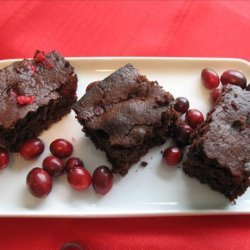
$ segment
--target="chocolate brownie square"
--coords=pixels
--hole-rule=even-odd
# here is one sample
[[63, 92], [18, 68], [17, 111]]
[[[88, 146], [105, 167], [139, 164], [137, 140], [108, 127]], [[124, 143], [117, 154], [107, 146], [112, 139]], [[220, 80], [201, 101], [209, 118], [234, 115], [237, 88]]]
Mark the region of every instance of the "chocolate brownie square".
[[77, 100], [76, 92], [77, 86], [77, 77], [72, 66], [56, 51], [46, 54], [41, 51], [36, 51], [34, 58], [30, 60], [26, 59], [14, 63], [0, 70], [0, 144], [10, 151], [17, 151], [22, 143], [26, 140], [39, 135], [43, 130], [48, 128], [53, 123], [59, 120], [63, 116], [70, 112], [72, 104]]
[[87, 136], [91, 138], [95, 145], [106, 153], [107, 158], [111, 163], [113, 172], [126, 175], [131, 165], [139, 161], [141, 157], [147, 153], [150, 148], [164, 143], [168, 137], [172, 135], [179, 115], [173, 108], [173, 103], [174, 99], [172, 95], [161, 88], [156, 81], [149, 81], [146, 77], [141, 75], [131, 64], [127, 64], [113, 73], [102, 81], [98, 82], [88, 90], [84, 96], [73, 106], [77, 118]]
[[250, 100], [250, 92], [244, 90], [237, 86], [230, 85], [226, 86], [220, 99], [212, 110], [208, 115], [203, 125], [196, 130], [191, 139], [192, 143], [187, 154], [187, 159], [184, 163], [184, 168], [185, 173], [192, 177], [196, 177], [200, 182], [208, 184], [211, 188], [220, 192], [226, 196], [229, 200], [233, 201], [245, 192], [250, 183]]

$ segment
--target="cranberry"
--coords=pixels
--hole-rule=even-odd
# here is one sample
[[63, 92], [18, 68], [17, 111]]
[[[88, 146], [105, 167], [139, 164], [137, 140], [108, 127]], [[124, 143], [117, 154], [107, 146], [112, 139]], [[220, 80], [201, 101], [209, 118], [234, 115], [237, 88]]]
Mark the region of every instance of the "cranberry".
[[87, 169], [80, 166], [75, 166], [68, 172], [67, 179], [72, 188], [73, 188], [78, 191], [81, 191], [86, 189], [90, 186], [91, 182], [91, 176], [88, 170]]
[[57, 176], [61, 175], [64, 171], [64, 165], [61, 159], [58, 158], [54, 156], [47, 156], [43, 161], [43, 169], [47, 171], [51, 176]]
[[43, 153], [45, 147], [44, 144], [41, 139], [37, 138], [32, 138], [34, 139], [31, 139], [22, 144], [20, 148], [20, 153], [26, 160], [30, 160], [34, 159], [39, 156]]
[[223, 73], [220, 79], [223, 85], [230, 84], [239, 86], [243, 89], [247, 88], [246, 87], [247, 81], [246, 76], [242, 73], [236, 70], [228, 70], [224, 72]]
[[30, 104], [32, 104], [35, 100], [35, 96], [16, 96], [16, 100], [17, 102], [20, 106], [24, 106]]
[[88, 85], [86, 88], [86, 92], [90, 90], [92, 88], [96, 86], [98, 82], [101, 82], [99, 81], [96, 81], [92, 82], [89, 84]]
[[64, 139], [55, 139], [50, 145], [50, 150], [53, 155], [59, 158], [64, 158], [69, 157], [72, 153], [73, 152], [73, 148], [72, 144], [68, 141]]
[[45, 53], [42, 51], [37, 50], [35, 53], [34, 58], [35, 61], [39, 62], [43, 62], [45, 59]]
[[41, 63], [45, 62], [49, 69], [50, 67], [50, 69], [54, 68], [54, 66], [52, 62], [51, 63], [47, 57], [46, 57], [44, 52], [42, 51], [37, 50], [35, 53], [34, 58], [35, 61], [37, 62], [41, 62]]
[[173, 166], [178, 164], [182, 159], [183, 154], [181, 149], [179, 147], [173, 146], [168, 147], [164, 152], [163, 155], [163, 161], [168, 165]]
[[194, 109], [190, 109], [186, 114], [185, 118], [186, 118], [187, 123], [193, 128], [195, 128], [204, 121], [204, 118], [202, 113], [198, 110]]
[[189, 144], [189, 140], [190, 136], [193, 131], [193, 128], [190, 126], [186, 124], [180, 124], [177, 129], [176, 133], [175, 140], [178, 146], [187, 146]]
[[9, 163], [9, 154], [7, 150], [0, 146], [0, 169], [3, 169], [7, 167]]
[[33, 168], [28, 174], [26, 179], [26, 183], [30, 192], [35, 196], [41, 198], [45, 197], [51, 192], [52, 188], [53, 185], [51, 176], [45, 170], [41, 168]]
[[213, 89], [218, 87], [220, 82], [220, 80], [218, 75], [215, 70], [208, 68], [206, 68], [202, 70], [201, 75], [202, 81], [204, 86], [209, 89]]
[[179, 97], [177, 98], [176, 98], [174, 106], [174, 109], [179, 112], [183, 114], [184, 113], [186, 113], [189, 108], [189, 103], [188, 99], [187, 99], [184, 97]]
[[222, 92], [222, 89], [216, 88], [217, 89], [213, 89], [210, 94], [211, 99], [213, 104], [216, 103], [216, 102], [219, 98]]
[[92, 176], [92, 184], [94, 189], [96, 193], [105, 195], [111, 188], [113, 184], [113, 175], [111, 171], [108, 167], [104, 166], [100, 166], [96, 168]]
[[250, 91], [250, 83], [249, 83], [246, 88], [247, 91]]
[[83, 161], [79, 158], [77, 157], [72, 157], [70, 158], [66, 161], [65, 166], [66, 172], [67, 172], [73, 168], [73, 167], [78, 166], [84, 167]]

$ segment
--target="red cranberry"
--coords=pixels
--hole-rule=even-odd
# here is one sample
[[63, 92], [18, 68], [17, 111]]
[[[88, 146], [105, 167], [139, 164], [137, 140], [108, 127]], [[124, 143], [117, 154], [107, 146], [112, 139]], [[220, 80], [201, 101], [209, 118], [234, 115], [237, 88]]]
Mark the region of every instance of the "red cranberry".
[[78, 166], [84, 167], [83, 161], [79, 158], [77, 157], [72, 157], [70, 158], [66, 161], [65, 166], [66, 172], [67, 172], [73, 168], [73, 167]]
[[218, 87], [220, 82], [220, 80], [218, 75], [215, 70], [208, 68], [206, 68], [202, 70], [201, 75], [202, 81], [204, 86], [209, 89], [213, 89]]
[[180, 124], [177, 129], [176, 134], [175, 140], [178, 146], [185, 146], [189, 145], [189, 140], [190, 136], [193, 131], [193, 128], [190, 126], [186, 124]]
[[211, 99], [213, 104], [216, 103], [220, 96], [222, 92], [222, 89], [216, 88], [217, 89], [213, 89], [210, 94]]
[[0, 170], [6, 168], [8, 166], [9, 162], [9, 154], [7, 150], [0, 146]]
[[195, 128], [204, 121], [204, 117], [202, 113], [198, 110], [194, 109], [190, 109], [186, 114], [185, 118], [186, 118], [187, 123], [193, 128]]
[[182, 159], [183, 154], [181, 149], [179, 147], [173, 146], [168, 147], [164, 152], [163, 155], [163, 161], [168, 165], [173, 166], [178, 164]]
[[61, 175], [64, 171], [64, 165], [61, 159], [58, 158], [54, 156], [47, 156], [43, 161], [43, 169], [47, 171], [51, 176], [57, 176]]
[[91, 182], [91, 176], [89, 172], [86, 168], [84, 168], [81, 166], [75, 166], [69, 171], [67, 177], [68, 181], [72, 188], [73, 188], [78, 191], [81, 191], [86, 189], [90, 186]]
[[41, 198], [45, 197], [51, 192], [53, 184], [52, 182], [52, 178], [44, 169], [40, 168], [33, 168], [28, 174], [26, 179], [26, 183], [30, 192], [35, 196]]
[[104, 194], [103, 195], [110, 191], [111, 188], [113, 184], [113, 175], [111, 171], [108, 167], [104, 166], [100, 166], [96, 168], [92, 176], [92, 184], [94, 189], [96, 193], [100, 194]]
[[246, 88], [247, 91], [250, 91], [250, 83], [249, 83]]
[[37, 138], [34, 138], [27, 141], [23, 144], [21, 145], [20, 149], [20, 153], [26, 160], [30, 160], [34, 159], [42, 154], [44, 150], [45, 146], [41, 139]]
[[220, 79], [223, 85], [230, 84], [239, 86], [243, 89], [247, 88], [246, 87], [247, 81], [246, 76], [242, 73], [236, 70], [228, 70], [224, 72], [223, 73]]
[[189, 108], [189, 103], [188, 99], [187, 99], [184, 97], [180, 97], [176, 98], [174, 106], [174, 109], [179, 112], [183, 114], [186, 113]]
[[37, 50], [35, 53], [34, 58], [35, 61], [39, 62], [43, 62], [45, 59], [45, 53], [42, 51]]
[[69, 157], [72, 153], [73, 152], [73, 148], [72, 144], [68, 141], [64, 139], [55, 139], [50, 145], [50, 150], [53, 155], [59, 158], [64, 158]]
[[17, 102], [20, 106], [24, 106], [30, 104], [32, 104], [35, 100], [35, 96], [16, 96], [16, 100]]
[[45, 62], [49, 69], [50, 67], [51, 69], [55, 67], [54, 66], [52, 62], [50, 62], [50, 60], [46, 57], [44, 52], [42, 51], [37, 50], [34, 56], [34, 60], [37, 62]]
[[92, 82], [89, 84], [88, 85], [86, 88], [86, 92], [90, 90], [92, 88], [97, 85], [98, 82], [101, 82], [99, 81], [96, 81]]

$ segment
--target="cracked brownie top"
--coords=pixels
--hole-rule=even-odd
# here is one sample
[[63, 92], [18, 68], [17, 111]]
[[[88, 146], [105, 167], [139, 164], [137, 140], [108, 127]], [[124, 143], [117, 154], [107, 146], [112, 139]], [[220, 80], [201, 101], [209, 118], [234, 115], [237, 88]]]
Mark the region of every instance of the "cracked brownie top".
[[102, 81], [99, 82], [84, 95], [73, 108], [77, 115], [78, 120], [84, 125], [84, 130], [88, 135], [89, 130], [97, 132], [104, 137], [108, 137], [110, 146], [126, 147], [132, 147], [143, 143], [143, 139], [148, 133], [151, 134], [155, 126], [160, 126], [162, 113], [166, 111], [167, 107], [174, 99], [172, 95], [161, 88], [157, 82], [148, 81], [146, 77], [141, 75], [131, 64], [127, 64]]
[[240, 87], [232, 85], [227, 85], [225, 88], [221, 97], [215, 108], [207, 115], [207, 119], [201, 128], [194, 133], [193, 138], [193, 143], [191, 148], [196, 154], [199, 153], [202, 147], [203, 153], [203, 157], [208, 161], [219, 164], [222, 168], [229, 168], [232, 174], [241, 178], [242, 171], [250, 173], [250, 160], [249, 156], [250, 150], [250, 92], [241, 89]]
[[36, 111], [41, 106], [47, 105], [51, 100], [55, 100], [62, 96], [72, 96], [73, 99], [76, 99], [77, 77], [72, 66], [59, 53], [55, 51], [45, 54], [41, 51], [37, 51], [33, 59], [25, 59], [21, 61], [18, 61], [0, 70], [0, 118], [0, 126], [7, 128], [15, 125], [15, 122], [23, 118], [31, 111]]

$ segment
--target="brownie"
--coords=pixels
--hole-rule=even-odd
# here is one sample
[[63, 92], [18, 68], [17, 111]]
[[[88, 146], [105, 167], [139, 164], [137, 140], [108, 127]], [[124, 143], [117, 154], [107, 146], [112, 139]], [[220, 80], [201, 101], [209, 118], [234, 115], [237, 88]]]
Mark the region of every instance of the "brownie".
[[174, 99], [172, 95], [164, 90], [154, 81], [149, 81], [146, 77], [141, 75], [131, 64], [127, 64], [113, 73], [102, 81], [91, 84], [84, 96], [72, 107], [80, 124], [83, 125], [83, 130], [87, 136], [91, 138], [95, 145], [106, 153], [107, 159], [111, 162], [113, 172], [126, 175], [131, 165], [139, 161], [141, 157], [147, 153], [149, 149], [157, 145], [163, 144], [166, 140], [172, 134], [179, 115], [173, 108], [173, 103]]
[[205, 121], [194, 133], [191, 138], [191, 145], [187, 154], [187, 159], [183, 165], [184, 172], [192, 177], [196, 177], [200, 182], [208, 184], [211, 188], [220, 192], [226, 196], [229, 200], [233, 201], [245, 192], [250, 183], [250, 100], [250, 92], [244, 90], [237, 86], [229, 85], [224, 88], [220, 98], [213, 109], [209, 112]]
[[59, 53], [55, 51], [45, 54], [41, 51], [36, 51], [33, 59], [25, 59], [14, 63], [0, 70], [0, 144], [10, 151], [17, 151], [22, 143], [27, 139], [38, 136], [41, 132], [49, 127], [53, 123], [59, 120], [63, 116], [70, 112], [72, 106], [77, 99], [76, 93], [77, 85], [77, 77], [72, 66]]

